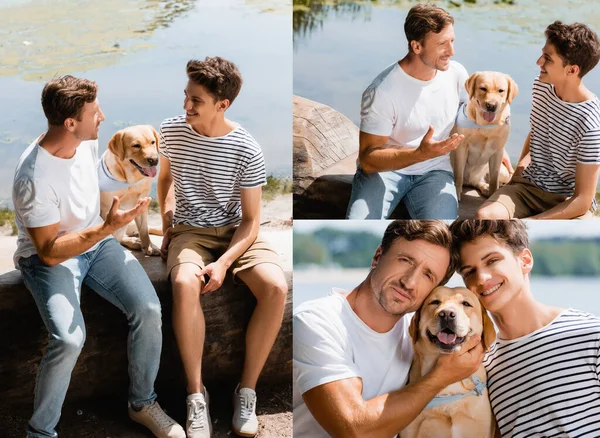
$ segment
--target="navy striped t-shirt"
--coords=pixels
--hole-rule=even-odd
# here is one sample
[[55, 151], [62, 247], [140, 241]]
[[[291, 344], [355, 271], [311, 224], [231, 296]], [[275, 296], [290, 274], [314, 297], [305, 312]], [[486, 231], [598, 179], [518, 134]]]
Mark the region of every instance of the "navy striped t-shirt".
[[562, 312], [548, 325], [528, 335], [512, 340], [498, 339], [483, 362], [487, 372], [490, 402], [502, 436], [507, 438], [528, 437], [600, 437], [600, 318], [585, 312], [569, 309]]
[[530, 118], [530, 146], [531, 162], [525, 170], [523, 175], [544, 191], [570, 196], [574, 195], [576, 163], [591, 164], [600, 164], [600, 102], [597, 97], [580, 103], [564, 102], [557, 96], [553, 85], [536, 80], [533, 85], [532, 98], [532, 108]]
[[161, 124], [159, 150], [162, 155], [169, 159], [174, 182], [174, 190], [176, 202], [175, 223], [205, 228], [229, 225], [238, 225], [241, 221], [241, 194], [240, 189], [260, 186], [266, 184], [266, 176], [264, 158], [259, 145], [245, 129], [239, 126], [224, 136], [218, 137], [208, 137], [198, 134], [185, 120], [185, 114], [165, 121]]

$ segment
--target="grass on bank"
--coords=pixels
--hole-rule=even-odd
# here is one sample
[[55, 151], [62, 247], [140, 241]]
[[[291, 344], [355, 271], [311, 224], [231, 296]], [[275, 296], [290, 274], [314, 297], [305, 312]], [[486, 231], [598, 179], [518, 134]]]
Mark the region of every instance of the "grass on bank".
[[12, 230], [12, 235], [16, 235], [18, 234], [18, 230], [16, 224], [13, 211], [5, 207], [5, 208], [0, 209], [0, 227], [4, 226], [8, 224], [11, 226]]

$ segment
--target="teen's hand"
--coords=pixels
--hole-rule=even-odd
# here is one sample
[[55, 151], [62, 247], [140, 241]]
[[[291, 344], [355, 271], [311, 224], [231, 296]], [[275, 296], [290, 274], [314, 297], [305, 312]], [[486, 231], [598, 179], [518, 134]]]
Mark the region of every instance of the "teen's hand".
[[161, 247], [160, 251], [161, 257], [163, 260], [167, 260], [168, 254], [168, 247], [172, 236], [173, 228], [174, 227], [169, 227], [165, 229], [163, 229], [163, 238]]
[[467, 378], [474, 374], [479, 368], [483, 360], [485, 352], [481, 340], [480, 336], [474, 335], [464, 344], [459, 352], [441, 355], [438, 359], [433, 371], [439, 379], [446, 383], [444, 387]]
[[434, 132], [434, 128], [430, 125], [428, 130], [416, 151], [421, 154], [424, 160], [433, 158], [447, 154], [456, 149], [464, 138], [464, 135], [460, 135], [456, 133], [442, 141], [433, 141], [432, 139]]
[[221, 287], [225, 277], [226, 272], [226, 268], [223, 264], [218, 261], [211, 263], [202, 269], [200, 273], [195, 275], [202, 281], [204, 275], [208, 275], [210, 278], [208, 282], [202, 290], [201, 293], [202, 294], [214, 291]]

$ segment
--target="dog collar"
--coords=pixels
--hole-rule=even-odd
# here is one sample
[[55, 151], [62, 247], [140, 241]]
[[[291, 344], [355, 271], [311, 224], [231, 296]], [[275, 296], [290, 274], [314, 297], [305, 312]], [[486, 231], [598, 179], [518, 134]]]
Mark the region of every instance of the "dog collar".
[[449, 395], [439, 395], [435, 397], [429, 402], [425, 408], [426, 409], [437, 407], [445, 404], [454, 402], [468, 396], [473, 395], [481, 396], [483, 392], [487, 386], [487, 382], [483, 382], [477, 376], [472, 376], [471, 379], [475, 385], [475, 388], [469, 392], [461, 394]]
[[[471, 129], [481, 129], [490, 128], [498, 126], [498, 124], [479, 125], [467, 117], [466, 112], [466, 105], [464, 101], [459, 107], [455, 121], [456, 125], [462, 128]], [[505, 124], [509, 125], [510, 116], [505, 119]]]
[[125, 189], [134, 185], [129, 183], [126, 181], [120, 181], [114, 178], [107, 167], [104, 159], [106, 154], [103, 154], [97, 165], [97, 169], [99, 185], [100, 191], [107, 192], [111, 192], [119, 190]]

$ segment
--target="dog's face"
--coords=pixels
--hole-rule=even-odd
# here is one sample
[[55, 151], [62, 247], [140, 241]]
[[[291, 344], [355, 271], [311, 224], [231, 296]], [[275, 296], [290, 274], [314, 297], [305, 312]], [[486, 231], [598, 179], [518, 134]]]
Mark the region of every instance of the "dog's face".
[[432, 291], [424, 301], [421, 307], [414, 315], [409, 329], [414, 345], [419, 346], [420, 352], [434, 354], [455, 352], [460, 350], [465, 341], [475, 334], [482, 336], [483, 344], [486, 350], [492, 345], [496, 338], [495, 329], [491, 320], [475, 295], [466, 288], [451, 288], [440, 286]]
[[108, 148], [121, 162], [126, 167], [130, 167], [145, 176], [151, 178], [155, 176], [157, 172], [157, 166], [159, 161], [158, 148], [159, 139], [157, 133], [152, 126], [146, 125], [138, 125], [125, 128], [117, 132], [109, 141]]
[[491, 123], [495, 121], [499, 115], [501, 115], [505, 107], [512, 102], [513, 98], [517, 95], [518, 89], [517, 85], [508, 74], [486, 71], [473, 73], [467, 80], [465, 84], [466, 89], [469, 94], [470, 101], [474, 103], [478, 112], [486, 122]]

